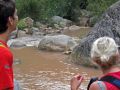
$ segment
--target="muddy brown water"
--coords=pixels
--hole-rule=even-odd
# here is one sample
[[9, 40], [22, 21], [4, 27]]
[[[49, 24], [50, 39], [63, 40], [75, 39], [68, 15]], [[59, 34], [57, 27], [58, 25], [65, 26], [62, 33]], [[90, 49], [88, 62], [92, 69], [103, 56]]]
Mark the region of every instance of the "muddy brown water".
[[[89, 80], [92, 77], [101, 75], [101, 72], [98, 70], [91, 68], [84, 67], [79, 65], [74, 65], [74, 64], [70, 62], [69, 57], [68, 55], [64, 55], [63, 53], [59, 52], [49, 52], [41, 51], [34, 47], [26, 47], [28, 48], [15, 49], [11, 49], [14, 55], [14, 59], [19, 61], [19, 64], [15, 64], [14, 67], [14, 75], [15, 77], [19, 82], [22, 88], [22, 90], [70, 90], [70, 80], [72, 77], [74, 75], [78, 73], [82, 73], [80, 74], [84, 76], [84, 81], [82, 85], [81, 84], [81, 88], [83, 88], [83, 90], [86, 90], [86, 87]], [[72, 33], [66, 33], [70, 35]], [[78, 35], [78, 32], [77, 33]]]

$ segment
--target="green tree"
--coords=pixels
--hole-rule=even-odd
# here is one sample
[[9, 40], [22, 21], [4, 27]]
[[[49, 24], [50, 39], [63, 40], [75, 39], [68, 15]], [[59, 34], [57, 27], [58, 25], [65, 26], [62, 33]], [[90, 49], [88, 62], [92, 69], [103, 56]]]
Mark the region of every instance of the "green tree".
[[88, 3], [87, 10], [91, 11], [93, 14], [94, 15], [98, 15], [98, 16], [102, 14], [109, 6], [118, 1], [119, 0], [88, 0]]
[[40, 11], [39, 0], [16, 0], [16, 5], [18, 9], [18, 14], [20, 18], [29, 17], [27, 16], [31, 17], [36, 20], [38, 19], [40, 15]]

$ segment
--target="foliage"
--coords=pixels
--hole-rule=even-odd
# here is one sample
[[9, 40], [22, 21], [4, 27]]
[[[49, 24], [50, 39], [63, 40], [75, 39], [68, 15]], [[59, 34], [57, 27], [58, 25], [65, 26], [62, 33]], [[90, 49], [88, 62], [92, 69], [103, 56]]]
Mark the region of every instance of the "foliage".
[[87, 3], [88, 5], [87, 0], [70, 0], [71, 4], [69, 10], [67, 14], [68, 15], [70, 16], [72, 21], [77, 21], [78, 20], [78, 16], [79, 17], [82, 15], [81, 10], [82, 9], [86, 9]]
[[47, 19], [55, 15], [63, 16], [66, 15], [66, 11], [69, 6], [69, 2], [68, 1], [70, 0], [16, 0], [16, 5], [18, 9], [18, 14], [20, 18], [24, 18], [29, 16], [30, 17], [34, 19], [35, 20], [45, 20], [43, 21], [49, 20]]
[[96, 18], [99, 18], [104, 11], [109, 7], [111, 7], [109, 6], [116, 2], [119, 0], [88, 0], [88, 3], [87, 10], [91, 12], [93, 17], [96, 16], [94, 17], [98, 17], [93, 19], [96, 19], [92, 21], [95, 21], [91, 24], [94, 24], [98, 19]]
[[22, 30], [27, 27], [26, 22], [25, 24], [25, 19], [21, 19], [18, 23], [17, 28], [18, 26], [18, 29]]
[[88, 4], [89, 3], [87, 7], [87, 10], [91, 11], [94, 15], [101, 15], [109, 6], [118, 1], [119, 0], [88, 0]]
[[37, 21], [40, 21], [45, 23], [49, 21], [52, 16], [59, 16], [69, 19], [73, 21], [77, 21], [78, 17], [82, 16], [81, 15], [81, 10], [85, 9], [86, 10], [91, 12], [92, 14], [92, 16], [96, 16], [98, 17], [111, 5], [117, 1], [119, 0], [16, 0], [16, 5], [18, 10], [18, 14], [20, 18], [30, 17]]
[[31, 17], [36, 20], [39, 18], [40, 12], [39, 0], [16, 0], [16, 5], [18, 10], [18, 14], [20, 18], [24, 18], [29, 16], [30, 17]]

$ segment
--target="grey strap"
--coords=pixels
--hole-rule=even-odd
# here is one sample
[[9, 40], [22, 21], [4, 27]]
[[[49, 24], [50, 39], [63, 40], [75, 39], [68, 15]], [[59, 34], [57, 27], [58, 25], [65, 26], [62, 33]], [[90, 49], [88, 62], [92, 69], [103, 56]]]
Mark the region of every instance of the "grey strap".
[[100, 90], [106, 90], [102, 83], [100, 82], [102, 81], [97, 81], [98, 86], [99, 84]]

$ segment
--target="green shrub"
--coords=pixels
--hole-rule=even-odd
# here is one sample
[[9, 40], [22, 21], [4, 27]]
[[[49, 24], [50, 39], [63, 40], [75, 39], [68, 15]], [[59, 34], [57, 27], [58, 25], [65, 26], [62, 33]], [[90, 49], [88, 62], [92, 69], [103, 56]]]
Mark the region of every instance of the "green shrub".
[[103, 14], [108, 7], [110, 7], [110, 5], [111, 5], [118, 1], [119, 0], [88, 0], [88, 5], [86, 9], [92, 13], [92, 17], [98, 17], [93, 19], [95, 20], [93, 20], [92, 25], [94, 25], [95, 24], [97, 20], [98, 20], [100, 19], [96, 19], [98, 18], [102, 15], [100, 14]]
[[35, 20], [39, 20], [40, 12], [40, 5], [39, 4], [40, 0], [16, 0], [16, 4], [18, 11], [18, 16], [21, 18], [30, 17], [34, 19]]
[[26, 22], [25, 24], [25, 19], [21, 19], [18, 23], [17, 26], [19, 30], [22, 30], [27, 27]]

